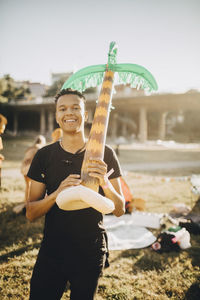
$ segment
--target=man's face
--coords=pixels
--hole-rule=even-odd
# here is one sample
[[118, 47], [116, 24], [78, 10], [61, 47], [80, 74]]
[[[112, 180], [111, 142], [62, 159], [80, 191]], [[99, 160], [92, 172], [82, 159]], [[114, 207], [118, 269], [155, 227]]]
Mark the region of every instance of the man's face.
[[85, 109], [83, 99], [79, 98], [77, 95], [71, 94], [67, 94], [69, 95], [64, 95], [60, 97], [59, 98], [56, 105], [56, 120], [60, 127], [61, 128], [62, 128], [64, 132], [78, 132], [84, 129], [84, 121], [86, 120], [87, 116], [87, 112], [85, 112]]

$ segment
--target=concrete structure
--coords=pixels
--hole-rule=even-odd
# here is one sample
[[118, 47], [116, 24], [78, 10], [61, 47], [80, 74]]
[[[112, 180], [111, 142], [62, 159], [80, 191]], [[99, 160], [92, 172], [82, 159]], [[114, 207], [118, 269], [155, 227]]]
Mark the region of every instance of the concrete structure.
[[[141, 142], [145, 142], [148, 138], [148, 115], [153, 112], [157, 112], [159, 116], [159, 121], [157, 127], [157, 139], [165, 140], [166, 131], [166, 120], [168, 112], [178, 112], [176, 113], [187, 111], [200, 111], [200, 92], [190, 92], [183, 94], [152, 94], [147, 96], [141, 91], [137, 91], [126, 87], [114, 93], [112, 104], [115, 108], [115, 109], [111, 111], [108, 131], [108, 135], [114, 139], [118, 136], [130, 137], [133, 133]], [[29, 131], [34, 130], [41, 134], [47, 135], [51, 133], [56, 126], [55, 119], [55, 106], [53, 98], [39, 98], [31, 101], [24, 101], [12, 102], [4, 105], [8, 113], [8, 125], [10, 122], [10, 128], [15, 136], [22, 131]], [[91, 124], [96, 106], [96, 100], [99, 95], [92, 93], [94, 94], [86, 94], [87, 102], [87, 109], [89, 113], [89, 121]]]
[[47, 85], [39, 83], [39, 82], [20, 81], [15, 81], [16, 86], [19, 87], [23, 86], [27, 87], [30, 91], [31, 95], [30, 94], [30, 99], [34, 99], [39, 97], [43, 97], [46, 93], [47, 89]]

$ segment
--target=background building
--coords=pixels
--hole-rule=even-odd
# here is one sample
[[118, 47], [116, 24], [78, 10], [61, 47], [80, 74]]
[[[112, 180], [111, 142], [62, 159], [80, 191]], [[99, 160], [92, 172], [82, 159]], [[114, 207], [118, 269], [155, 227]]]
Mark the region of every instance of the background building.
[[[112, 102], [114, 109], [111, 110], [108, 129], [108, 137], [114, 141], [119, 140], [119, 137], [123, 137], [127, 141], [137, 141], [144, 142], [149, 139], [152, 140], [164, 140], [169, 139], [181, 142], [195, 142], [200, 141], [200, 120], [199, 116], [200, 106], [200, 93], [196, 91], [192, 91], [182, 94], [152, 94], [147, 96], [143, 91], [138, 91], [127, 86], [116, 86]], [[39, 133], [48, 137], [57, 125], [55, 121], [55, 105], [53, 97], [44, 98], [39, 96], [29, 101], [26, 100], [1, 104], [1, 108], [8, 119], [7, 133], [14, 135], [29, 135]], [[98, 92], [94, 90], [86, 95], [87, 102], [86, 106], [89, 114], [88, 129], [92, 122], [96, 105], [96, 101], [98, 97]]]

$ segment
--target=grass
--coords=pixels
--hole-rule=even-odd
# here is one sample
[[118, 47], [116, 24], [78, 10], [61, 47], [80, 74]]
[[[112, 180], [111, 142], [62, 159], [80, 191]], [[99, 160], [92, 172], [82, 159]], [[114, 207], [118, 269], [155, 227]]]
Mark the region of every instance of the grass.
[[[192, 247], [184, 251], [159, 254], [152, 251], [150, 247], [143, 249], [137, 249], [121, 251], [110, 251], [110, 267], [104, 270], [103, 276], [100, 279], [96, 300], [132, 300], [149, 299], [156, 300], [175, 299], [195, 300], [200, 299], [200, 235], [191, 235], [191, 239]], [[10, 139], [5, 141], [4, 155], [6, 156], [6, 160], [3, 166], [4, 168], [0, 201], [0, 299], [4, 300], [11, 299], [28, 299], [30, 278], [42, 237], [44, 217], [32, 223], [26, 220], [24, 214], [16, 215], [12, 210], [15, 205], [23, 201], [24, 195], [24, 184], [23, 179], [19, 171], [20, 163], [27, 145], [31, 145], [31, 141], [27, 139]], [[188, 182], [181, 182], [180, 186], [174, 182], [164, 182], [152, 173], [151, 176], [131, 173], [127, 175], [127, 181], [132, 184], [137, 195], [147, 199], [147, 211], [168, 211], [174, 202], [181, 201], [189, 205], [190, 201], [190, 196]], [[140, 159], [146, 160], [151, 159], [149, 152], [147, 159], [146, 154], [141, 153]], [[61, 299], [69, 299], [69, 290], [66, 291]], [[178, 189], [176, 197], [170, 190], [175, 190], [175, 185]], [[154, 230], [154, 234], [158, 234], [158, 231]], [[163, 199], [161, 204], [157, 203]], [[173, 151], [173, 158], [176, 155]], [[127, 156], [123, 159], [128, 160]], [[167, 156], [165, 152], [165, 160]]]

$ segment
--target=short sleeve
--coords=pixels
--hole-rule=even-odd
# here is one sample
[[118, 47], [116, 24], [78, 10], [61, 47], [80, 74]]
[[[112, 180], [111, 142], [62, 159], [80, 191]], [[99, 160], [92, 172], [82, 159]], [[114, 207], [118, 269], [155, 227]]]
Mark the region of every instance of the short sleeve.
[[120, 166], [119, 161], [116, 154], [112, 148], [108, 146], [106, 146], [105, 151], [104, 160], [107, 165], [108, 169], [108, 173], [112, 168], [114, 171], [109, 177], [109, 179], [113, 179], [122, 176], [122, 171]]
[[34, 157], [30, 166], [29, 170], [27, 174], [28, 177], [34, 180], [45, 184], [45, 167], [44, 165], [45, 161], [42, 154], [43, 154], [41, 150], [39, 150]]

